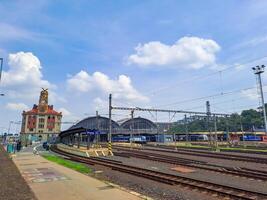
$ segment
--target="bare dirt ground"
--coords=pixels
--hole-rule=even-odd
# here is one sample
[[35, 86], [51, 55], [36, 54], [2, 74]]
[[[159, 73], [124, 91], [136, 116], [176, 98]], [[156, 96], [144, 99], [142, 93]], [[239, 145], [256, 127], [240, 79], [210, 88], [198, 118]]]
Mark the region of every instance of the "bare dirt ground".
[[24, 179], [21, 175], [17, 168], [6, 152], [3, 148], [4, 147], [0, 145], [0, 195], [0, 199], [3, 200], [36, 200], [36, 198]]

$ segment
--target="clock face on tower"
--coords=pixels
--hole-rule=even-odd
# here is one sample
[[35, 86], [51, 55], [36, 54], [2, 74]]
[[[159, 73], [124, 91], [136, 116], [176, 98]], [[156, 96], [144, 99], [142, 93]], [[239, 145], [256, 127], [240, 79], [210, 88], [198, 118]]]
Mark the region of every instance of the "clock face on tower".
[[46, 112], [46, 106], [39, 105], [39, 112]]
[[48, 89], [43, 89], [40, 94], [39, 103], [40, 104], [48, 104]]

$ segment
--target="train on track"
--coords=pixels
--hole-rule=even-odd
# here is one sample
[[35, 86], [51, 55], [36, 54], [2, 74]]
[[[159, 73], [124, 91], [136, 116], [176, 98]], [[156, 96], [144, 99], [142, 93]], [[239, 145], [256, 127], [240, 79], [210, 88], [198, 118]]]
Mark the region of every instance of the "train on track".
[[146, 136], [132, 136], [134, 137], [126, 136], [122, 136], [118, 135], [120, 136], [114, 136], [112, 139], [113, 142], [130, 142], [142, 144], [146, 144], [147, 142]]
[[[267, 142], [267, 136], [263, 135], [249, 134], [239, 135], [241, 134], [235, 134], [231, 133], [228, 135], [225, 133], [217, 133], [218, 141], [229, 141], [227, 140], [239, 142], [240, 141], [252, 141], [259, 142], [264, 141], [262, 142]], [[148, 142], [156, 142], [157, 140], [157, 135], [145, 135], [147, 136], [141, 135], [137, 135], [130, 137], [130, 135], [115, 135], [111, 138], [113, 142], [129, 142], [145, 144]], [[187, 135], [183, 134], [177, 134], [176, 137], [176, 141], [186, 141], [188, 138], [188, 141], [196, 142], [209, 141], [209, 139], [210, 135], [206, 133], [204, 134], [192, 134], [192, 133]], [[215, 137], [215, 135], [211, 133], [211, 137]], [[173, 138], [173, 135], [168, 135]]]
[[[249, 134], [240, 135], [242, 134], [236, 134], [230, 133], [229, 136], [225, 133], [218, 133], [217, 136], [219, 141], [226, 141], [228, 140], [228, 136], [230, 141], [259, 141], [267, 142], [267, 136], [263, 135]], [[186, 141], [188, 136], [188, 140], [191, 141], [208, 141], [209, 139], [209, 134], [207, 133], [205, 134], [189, 134], [187, 137], [185, 134], [179, 135], [176, 136], [176, 140], [179, 141]], [[216, 136], [212, 133], [211, 137], [215, 137]]]

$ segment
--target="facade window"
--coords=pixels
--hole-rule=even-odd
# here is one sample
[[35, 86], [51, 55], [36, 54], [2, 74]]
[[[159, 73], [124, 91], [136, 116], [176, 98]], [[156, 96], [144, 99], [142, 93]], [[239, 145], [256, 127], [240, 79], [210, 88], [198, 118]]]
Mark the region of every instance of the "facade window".
[[39, 118], [39, 123], [44, 123], [45, 121], [45, 119], [43, 118]]
[[44, 124], [40, 124], [39, 123], [38, 128], [44, 128]]
[[48, 131], [52, 131], [51, 127], [49, 130], [48, 128]]
[[29, 128], [29, 131], [33, 131], [32, 127], [30, 130]]

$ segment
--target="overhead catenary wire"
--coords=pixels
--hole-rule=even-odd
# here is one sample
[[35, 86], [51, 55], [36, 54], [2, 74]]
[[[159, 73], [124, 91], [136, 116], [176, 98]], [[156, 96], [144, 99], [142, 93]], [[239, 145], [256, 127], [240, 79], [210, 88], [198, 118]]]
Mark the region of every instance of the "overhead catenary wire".
[[[184, 100], [170, 103], [166, 104], [159, 105], [158, 107], [163, 107], [175, 105], [180, 104], [196, 101], [206, 99], [217, 97], [220, 97], [224, 95], [229, 95], [237, 93], [248, 90], [257, 88], [255, 87], [246, 87], [248, 88], [244, 88], [235, 90], [222, 93], [218, 93], [210, 95], [200, 97], [189, 99]], [[265, 85], [263, 86], [267, 86], [267, 85]]]
[[262, 60], [267, 58], [267, 56], [265, 56], [261, 57], [255, 58], [239, 64], [232, 64], [229, 66], [214, 72], [208, 73], [210, 74], [202, 75], [197, 75], [197, 76], [182, 80], [179, 81], [174, 84], [173, 84], [169, 86], [163, 87], [156, 90], [151, 91], [144, 94], [145, 95], [151, 96], [155, 96], [158, 93], [168, 89], [172, 89], [175, 87], [181, 86], [180, 85], [181, 83], [185, 83], [190, 81], [194, 81], [199, 79], [203, 79], [211, 76], [219, 74], [221, 83], [221, 92], [223, 92], [222, 77], [222, 73], [226, 71], [231, 70], [234, 68], [242, 67], [237, 70], [237, 72], [241, 72], [240, 71], [245, 69], [248, 67], [243, 67], [254, 62]]
[[[235, 107], [235, 113], [237, 113], [244, 110], [244, 108], [251, 109], [256, 107], [257, 110], [258, 106], [259, 105], [253, 104], [248, 104], [250, 105], [246, 105]], [[221, 112], [222, 110], [226, 113], [228, 114], [232, 114], [233, 112], [232, 110], [234, 109], [230, 109], [224, 108], [226, 107], [221, 108], [217, 106], [213, 106], [217, 112], [218, 111], [220, 110]]]

